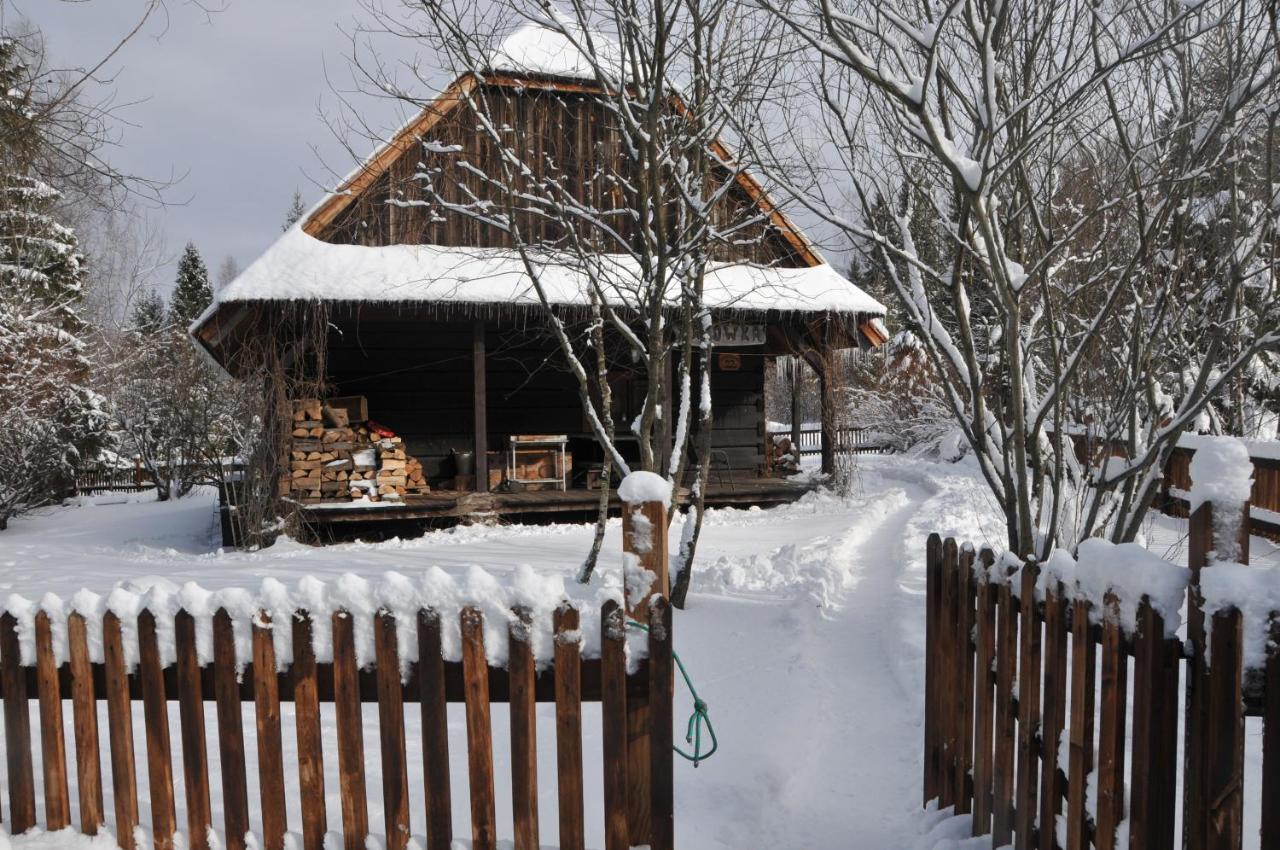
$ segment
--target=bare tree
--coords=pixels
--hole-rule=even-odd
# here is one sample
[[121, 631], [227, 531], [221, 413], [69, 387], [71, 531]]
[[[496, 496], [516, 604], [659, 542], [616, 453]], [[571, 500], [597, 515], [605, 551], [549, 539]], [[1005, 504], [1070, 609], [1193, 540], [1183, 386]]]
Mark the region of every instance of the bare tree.
[[[918, 329], [945, 396], [1006, 519], [1010, 549], [1031, 556], [1096, 535], [1132, 541], [1159, 490], [1162, 469], [1177, 440], [1262, 352], [1280, 346], [1280, 308], [1276, 296], [1278, 39], [1274, 17], [1255, 0], [1213, 0], [1189, 5], [1148, 0], [1122, 4], [1072, 0], [1032, 3], [824, 0], [795, 4], [758, 0], [809, 45], [817, 120], [796, 119], [796, 135], [815, 132], [835, 155], [811, 157], [806, 180], [796, 180], [794, 152], [775, 148], [775, 175], [789, 183], [796, 198], [876, 256], [909, 324]], [[918, 249], [910, 224], [922, 202], [950, 234], [941, 264]], [[1079, 456], [1068, 432], [1088, 415], [1107, 449], [1101, 457]], [[1206, 221], [1220, 249], [1213, 264], [1201, 263]], [[876, 210], [880, 197], [903, 199], [887, 222]], [[1245, 151], [1260, 152], [1253, 176], [1239, 166]], [[832, 170], [850, 176], [833, 192]]]
[[[392, 199], [393, 205], [428, 207], [434, 214], [465, 217], [498, 234], [526, 271], [609, 466], [626, 475], [633, 467], [618, 447], [619, 428], [636, 438], [640, 469], [663, 475], [676, 492], [691, 470], [693, 498], [677, 557], [675, 601], [682, 603], [701, 525], [711, 450], [711, 320], [705, 297], [706, 278], [718, 264], [760, 260], [766, 213], [740, 197], [736, 179], [747, 163], [730, 158], [719, 139], [738, 113], [767, 91], [773, 67], [768, 19], [728, 0], [572, 0], [563, 10], [549, 3], [532, 6], [510, 0], [479, 10], [442, 0], [405, 3], [411, 13], [403, 20], [378, 8], [374, 12], [390, 30], [433, 45], [451, 74], [471, 74], [481, 84], [460, 88], [458, 95], [490, 155], [480, 164], [458, 155], [447, 168], [421, 170], [421, 199]], [[564, 128], [538, 129], [505, 120], [513, 90], [483, 85], [488, 77], [511, 73], [575, 77], [570, 94], [550, 86], [538, 94], [553, 108], [589, 111], [599, 132], [585, 151], [557, 137]], [[612, 421], [608, 373], [620, 363], [645, 378], [642, 412], [630, 423]], [[379, 91], [402, 92], [384, 69], [371, 62], [362, 68]], [[536, 23], [504, 43], [484, 21]], [[566, 306], [560, 282], [568, 268], [582, 281], [577, 304]], [[607, 514], [607, 499], [602, 496], [598, 534], [580, 575], [590, 578]], [[438, 153], [439, 143], [424, 139], [425, 147]]]

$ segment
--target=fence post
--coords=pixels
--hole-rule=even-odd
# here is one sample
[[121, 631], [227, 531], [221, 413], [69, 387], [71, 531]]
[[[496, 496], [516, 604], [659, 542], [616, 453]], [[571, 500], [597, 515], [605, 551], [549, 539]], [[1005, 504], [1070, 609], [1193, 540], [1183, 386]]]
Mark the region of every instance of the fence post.
[[942, 540], [936, 532], [928, 537], [926, 563], [926, 646], [924, 747], [923, 806], [938, 797], [940, 764], [938, 721], [939, 707], [938, 665], [937, 661], [940, 612]]
[[[623, 501], [624, 586], [626, 590], [627, 616], [636, 622], [649, 623], [649, 601], [654, 593], [669, 596], [667, 504], [662, 501]], [[650, 716], [648, 695], [630, 694], [627, 700], [628, 777], [627, 806], [629, 839], [633, 845], [649, 844], [651, 831], [651, 787]], [[625, 500], [628, 495], [625, 482], [619, 493]]]
[[[1184, 846], [1191, 850], [1240, 847], [1243, 797], [1243, 710], [1240, 703], [1242, 650], [1239, 637], [1240, 619], [1238, 611], [1222, 611], [1207, 625], [1201, 588], [1201, 572], [1210, 566], [1211, 553], [1236, 550], [1242, 563], [1248, 563], [1249, 551], [1248, 530], [1249, 502], [1243, 502], [1240, 525], [1230, 531], [1215, 528], [1213, 504], [1206, 500], [1190, 514], [1188, 563], [1191, 573], [1188, 604], [1188, 636], [1193, 648], [1189, 665], [1186, 704], [1184, 799]], [[1208, 640], [1209, 628], [1220, 628], [1225, 652], [1218, 658], [1216, 642], [1213, 651], [1218, 663], [1210, 664]], [[1216, 539], [1215, 531], [1235, 535], [1235, 541]], [[1233, 691], [1236, 695], [1234, 708], [1230, 707]]]

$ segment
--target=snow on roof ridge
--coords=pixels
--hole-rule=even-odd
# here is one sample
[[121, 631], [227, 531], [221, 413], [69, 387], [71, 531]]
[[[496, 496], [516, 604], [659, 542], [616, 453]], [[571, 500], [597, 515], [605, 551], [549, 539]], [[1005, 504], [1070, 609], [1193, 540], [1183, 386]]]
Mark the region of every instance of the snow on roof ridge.
[[[613, 77], [620, 77], [620, 52], [615, 41], [600, 32], [583, 30], [575, 21], [553, 6], [550, 14], [557, 19], [551, 26], [534, 20], [527, 21], [506, 37], [490, 55], [488, 70], [596, 81], [601, 70]], [[578, 45], [591, 40], [596, 63]]]
[[[540, 301], [518, 253], [510, 249], [428, 245], [359, 246], [329, 243], [315, 238], [296, 226], [287, 231], [233, 281], [218, 290], [209, 309], [192, 326], [196, 329], [213, 314], [219, 304], [252, 301], [315, 300], [540, 306]], [[706, 304], [714, 309], [754, 312], [833, 312], [847, 314], [884, 315], [885, 307], [826, 263], [810, 267], [768, 267], [743, 263], [719, 263], [708, 269], [705, 287]], [[558, 258], [548, 256], [542, 264], [541, 282], [552, 304], [570, 306], [589, 303], [586, 274], [572, 256]], [[624, 255], [600, 254], [601, 271], [623, 288], [636, 277], [634, 260]]]

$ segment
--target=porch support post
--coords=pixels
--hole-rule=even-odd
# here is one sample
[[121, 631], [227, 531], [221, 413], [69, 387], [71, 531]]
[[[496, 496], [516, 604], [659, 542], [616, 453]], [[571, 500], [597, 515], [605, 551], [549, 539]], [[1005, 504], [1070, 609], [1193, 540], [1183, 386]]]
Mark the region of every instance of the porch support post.
[[821, 409], [821, 470], [824, 475], [833, 475], [835, 471], [835, 461], [837, 434], [836, 420], [837, 410], [834, 381], [835, 376], [833, 351], [829, 346], [824, 345], [817, 349], [811, 348], [802, 351], [805, 360], [815, 372], [818, 378]]
[[476, 491], [481, 492], [489, 492], [489, 479], [487, 461], [488, 444], [487, 439], [487, 399], [485, 358], [486, 354], [485, 324], [483, 319], [475, 319], [473, 326], [473, 399], [474, 421], [474, 467], [476, 479]]

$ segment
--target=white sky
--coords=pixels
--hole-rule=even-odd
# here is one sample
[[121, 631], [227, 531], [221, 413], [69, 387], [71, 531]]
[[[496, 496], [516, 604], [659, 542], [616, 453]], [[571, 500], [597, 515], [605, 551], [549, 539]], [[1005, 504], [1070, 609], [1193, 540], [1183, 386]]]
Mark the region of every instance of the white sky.
[[[296, 187], [309, 207], [323, 194], [319, 186], [332, 184], [332, 169], [344, 174], [353, 163], [320, 114], [339, 107], [338, 91], [351, 91], [350, 36], [359, 7], [353, 0], [224, 0], [221, 10], [209, 16], [187, 0], [168, 0], [168, 16], [156, 15], [104, 70], [119, 103], [123, 103], [120, 146], [106, 157], [120, 169], [154, 178], [183, 177], [168, 193], [175, 204], [151, 213], [165, 234], [169, 254], [175, 256], [187, 241], [194, 241], [214, 274], [225, 256], [233, 256], [243, 269], [275, 239]], [[141, 0], [11, 0], [2, 4], [8, 17], [16, 10], [44, 32], [54, 65], [82, 66], [99, 61], [137, 22], [146, 4]], [[364, 118], [376, 127], [399, 124], [390, 104], [357, 96]], [[172, 284], [167, 279], [156, 282], [165, 290]]]

